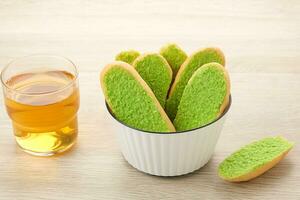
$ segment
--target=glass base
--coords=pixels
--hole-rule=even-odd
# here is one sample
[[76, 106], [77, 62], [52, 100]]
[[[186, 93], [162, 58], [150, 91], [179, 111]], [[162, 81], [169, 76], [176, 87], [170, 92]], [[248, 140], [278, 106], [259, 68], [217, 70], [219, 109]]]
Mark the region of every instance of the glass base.
[[46, 157], [52, 156], [63, 153], [69, 150], [74, 146], [76, 142], [74, 142], [68, 146], [67, 146], [63, 149], [58, 150], [54, 151], [44, 152], [39, 152], [31, 151], [22, 147], [18, 142], [16, 142], [18, 146], [22, 151], [35, 156]]
[[77, 140], [78, 129], [77, 128], [77, 119], [76, 117], [70, 121], [64, 126], [57, 127], [52, 130], [49, 128], [46, 130], [41, 129], [38, 131], [32, 131], [33, 128], [21, 126], [17, 124], [14, 124], [14, 132], [16, 141], [19, 147], [24, 151], [30, 154], [38, 156], [50, 156], [64, 152], [71, 148]]

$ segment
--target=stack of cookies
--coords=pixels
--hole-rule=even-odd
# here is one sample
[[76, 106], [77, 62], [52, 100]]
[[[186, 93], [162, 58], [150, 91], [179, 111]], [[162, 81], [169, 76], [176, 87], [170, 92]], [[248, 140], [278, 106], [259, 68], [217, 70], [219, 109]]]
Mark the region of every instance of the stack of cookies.
[[120, 52], [116, 57], [116, 61], [105, 66], [101, 73], [101, 84], [105, 97], [106, 101], [115, 117], [129, 126], [141, 130], [155, 132], [171, 132], [191, 130], [205, 125], [217, 119], [228, 105], [230, 92], [230, 85], [229, 76], [224, 66], [225, 62], [224, 55], [220, 49], [216, 48], [205, 48], [195, 52], [189, 56], [176, 44], [168, 44], [160, 49], [159, 53], [146, 53], [141, 55], [138, 51], [132, 50]]

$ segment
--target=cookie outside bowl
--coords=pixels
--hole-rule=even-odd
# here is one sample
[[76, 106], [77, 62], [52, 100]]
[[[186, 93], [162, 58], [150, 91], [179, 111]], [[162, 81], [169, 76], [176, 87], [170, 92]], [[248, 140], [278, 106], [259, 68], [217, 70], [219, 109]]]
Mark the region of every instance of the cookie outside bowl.
[[164, 133], [160, 132], [152, 132], [140, 130], [129, 126], [118, 120], [111, 111], [106, 103], [107, 110], [111, 117], [115, 120], [118, 127], [117, 135], [123, 156], [127, 160], [129, 164], [140, 171], [153, 175], [160, 176], [177, 176], [187, 174], [199, 169], [205, 165], [209, 161], [213, 154], [229, 110], [230, 109], [232, 100], [231, 95], [227, 106], [223, 112], [217, 119], [210, 123], [205, 125], [188, 131], [172, 132], [168, 132]]

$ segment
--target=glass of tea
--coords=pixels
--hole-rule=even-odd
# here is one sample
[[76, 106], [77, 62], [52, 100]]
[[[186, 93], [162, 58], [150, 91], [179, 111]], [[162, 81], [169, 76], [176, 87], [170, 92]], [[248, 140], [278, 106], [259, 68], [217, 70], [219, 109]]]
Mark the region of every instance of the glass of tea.
[[42, 156], [50, 156], [65, 151], [74, 145], [76, 140], [78, 131], [77, 118], [77, 113], [79, 105], [78, 73], [75, 65], [69, 60], [63, 57], [48, 55], [35, 55], [21, 58], [13, 61], [6, 66], [1, 73], [1, 79], [3, 87], [5, 104], [7, 112], [12, 121], [12, 124], [16, 141], [22, 150], [31, 154]]

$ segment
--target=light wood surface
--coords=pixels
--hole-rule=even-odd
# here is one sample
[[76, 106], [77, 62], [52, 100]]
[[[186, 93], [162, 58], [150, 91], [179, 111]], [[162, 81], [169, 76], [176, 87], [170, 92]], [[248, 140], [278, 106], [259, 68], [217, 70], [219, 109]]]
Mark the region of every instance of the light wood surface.
[[[300, 110], [300, 1], [293, 0], [202, 1], [194, 0], [178, 1], [172, 0], [148, 1], [94, 1], [72, 0], [68, 1], [2, 0], [0, 4], [0, 70], [12, 59], [29, 54], [44, 53], [63, 55], [74, 61], [78, 66], [80, 73], [81, 105], [79, 113], [80, 131], [77, 145], [69, 152], [58, 157], [44, 158], [34, 157], [20, 151], [15, 144], [10, 122], [3, 105], [3, 97], [0, 93], [0, 199], [6, 200], [21, 199], [166, 199], [279, 199], [300, 200]], [[115, 124], [106, 113], [98, 78], [101, 68], [112, 60], [118, 51], [128, 48], [134, 48], [143, 52], [158, 50], [162, 44], [174, 41], [178, 43], [189, 53], [198, 48], [209, 46], [218, 46], [226, 53], [227, 67], [231, 76], [233, 104], [213, 157], [206, 166], [190, 175], [172, 178], [164, 178], [146, 175], [132, 168], [122, 157], [114, 133]], [[227, 183], [217, 177], [216, 169], [221, 160], [241, 146], [251, 141], [270, 135], [282, 135], [297, 143], [295, 147], [282, 162], [262, 176], [250, 182], [238, 184]]]

